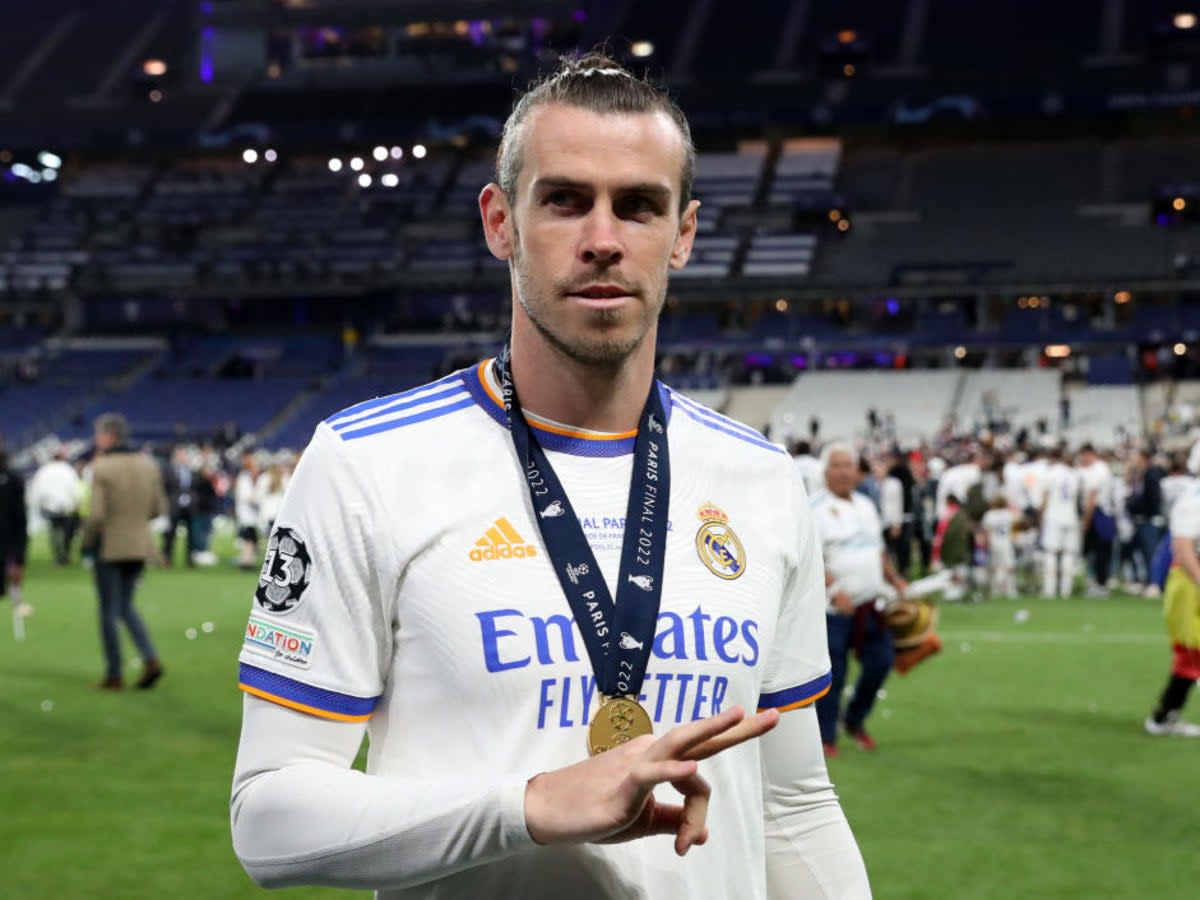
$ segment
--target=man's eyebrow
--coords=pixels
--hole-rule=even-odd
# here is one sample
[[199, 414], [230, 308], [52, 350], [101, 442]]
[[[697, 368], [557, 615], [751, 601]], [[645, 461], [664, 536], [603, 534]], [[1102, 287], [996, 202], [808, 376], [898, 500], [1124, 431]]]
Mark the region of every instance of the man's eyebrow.
[[[563, 176], [544, 176], [535, 180], [533, 188], [538, 191], [566, 189], [592, 192], [593, 186], [586, 182], [580, 181]], [[627, 194], [640, 193], [663, 199], [669, 199], [672, 190], [665, 185], [649, 182], [643, 182], [618, 186], [615, 191], [620, 194]]]

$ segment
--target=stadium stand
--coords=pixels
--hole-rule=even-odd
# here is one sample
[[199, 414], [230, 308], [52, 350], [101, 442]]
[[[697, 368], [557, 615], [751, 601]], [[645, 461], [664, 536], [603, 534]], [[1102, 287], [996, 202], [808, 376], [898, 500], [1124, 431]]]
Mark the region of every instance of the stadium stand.
[[953, 371], [901, 372], [851, 372], [821, 371], [799, 376], [770, 418], [771, 434], [783, 439], [807, 435], [809, 420], [815, 417], [820, 422], [820, 434], [823, 440], [852, 440], [865, 438], [867, 430], [866, 411], [873, 408], [882, 419], [890, 414], [894, 419], [897, 439], [906, 443], [923, 439], [936, 433], [952, 410], [956, 390], [962, 376]]

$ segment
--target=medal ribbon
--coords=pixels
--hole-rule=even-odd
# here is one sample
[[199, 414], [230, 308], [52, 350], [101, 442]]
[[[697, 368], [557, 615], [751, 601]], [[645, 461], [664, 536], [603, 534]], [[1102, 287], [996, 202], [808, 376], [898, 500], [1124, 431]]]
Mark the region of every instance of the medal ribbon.
[[637, 432], [615, 603], [607, 587], [592, 550], [565, 491], [523, 413], [512, 381], [510, 363], [511, 346], [508, 342], [495, 362], [512, 440], [530, 492], [535, 517], [552, 565], [578, 625], [602, 695], [639, 697], [654, 639], [661, 597], [666, 548], [670, 479], [666, 420], [656, 381], [652, 383]]

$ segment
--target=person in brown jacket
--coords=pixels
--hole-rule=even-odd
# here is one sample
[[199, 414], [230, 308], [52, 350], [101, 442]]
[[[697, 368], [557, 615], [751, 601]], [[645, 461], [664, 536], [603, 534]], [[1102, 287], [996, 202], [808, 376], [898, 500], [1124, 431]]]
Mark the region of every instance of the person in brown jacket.
[[158, 556], [149, 525], [150, 519], [167, 514], [167, 503], [159, 467], [149, 456], [128, 447], [128, 427], [123, 415], [109, 413], [97, 417], [94, 428], [97, 454], [93, 467], [90, 508], [84, 528], [84, 548], [95, 555], [94, 574], [100, 602], [101, 637], [107, 665], [105, 679], [97, 686], [103, 689], [121, 689], [123, 685], [118, 620], [123, 620], [144, 662], [143, 672], [136, 687], [149, 689], [164, 673], [144, 623], [134, 607], [134, 592], [147, 560]]

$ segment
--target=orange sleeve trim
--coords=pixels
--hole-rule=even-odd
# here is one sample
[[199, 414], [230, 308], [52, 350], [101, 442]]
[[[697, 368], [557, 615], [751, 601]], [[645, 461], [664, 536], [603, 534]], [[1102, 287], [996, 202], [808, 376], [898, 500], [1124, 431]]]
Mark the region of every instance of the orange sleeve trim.
[[318, 717], [336, 721], [349, 722], [365, 722], [371, 718], [371, 714], [354, 715], [332, 712], [284, 698], [240, 682], [239, 689], [246, 693], [285, 707]]
[[777, 709], [781, 713], [812, 705], [814, 703], [829, 692], [831, 688], [828, 686], [813, 696], [782, 707], [759, 707], [757, 711], [762, 712], [768, 709]]

